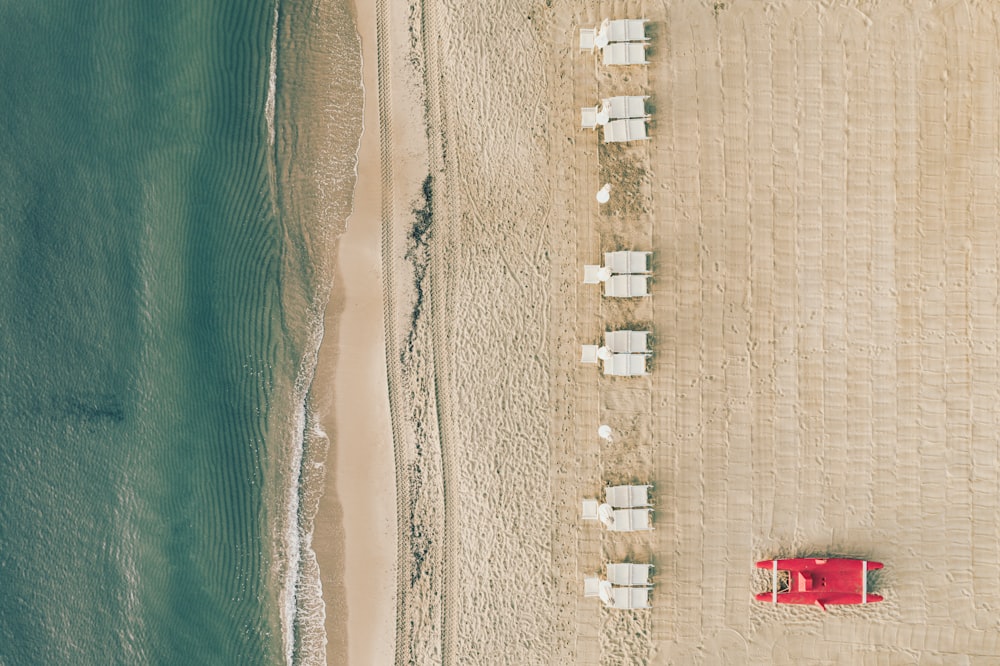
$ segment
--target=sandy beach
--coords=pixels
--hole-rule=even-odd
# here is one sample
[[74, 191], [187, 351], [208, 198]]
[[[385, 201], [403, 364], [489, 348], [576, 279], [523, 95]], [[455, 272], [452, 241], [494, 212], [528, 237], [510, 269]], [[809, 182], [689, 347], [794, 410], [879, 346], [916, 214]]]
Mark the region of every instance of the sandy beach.
[[[341, 281], [331, 306], [318, 379], [331, 385], [329, 483], [315, 539], [328, 611], [328, 663], [496, 664], [988, 664], [1000, 661], [1000, 515], [998, 355], [1000, 136], [1000, 7], [980, 2], [606, 2], [558, 0], [399, 4], [382, 0], [357, 8], [365, 61], [366, 111], [356, 208], [340, 250]], [[886, 568], [872, 579], [883, 603], [821, 610], [761, 604], [751, 598], [768, 583], [752, 566], [759, 558], [838, 555], [882, 561]], [[653, 532], [617, 535], [580, 519], [580, 500], [618, 482], [652, 483], [655, 502]], [[648, 65], [610, 69], [577, 48], [578, 29], [625, 16], [648, 18]], [[653, 562], [652, 611], [617, 611], [583, 596], [583, 580], [611, 561]], [[650, 140], [607, 147], [598, 132], [580, 129], [580, 107], [620, 94], [648, 96]], [[619, 327], [651, 331], [650, 375], [618, 379], [580, 362], [580, 347]], [[583, 264], [600, 264], [603, 251], [652, 251], [650, 297], [611, 300], [581, 281]], [[611, 202], [600, 207], [593, 196], [605, 181], [613, 184]], [[614, 429], [611, 444], [595, 435], [602, 422]]]
[[[423, 116], [411, 111], [422, 106], [420, 88], [406, 72], [406, 48], [398, 47], [390, 53], [390, 41], [403, 45], [410, 23], [396, 16], [390, 25], [387, 10], [381, 3], [355, 3], [354, 12], [361, 38], [365, 95], [364, 129], [358, 153], [358, 173], [353, 212], [337, 248], [337, 271], [326, 315], [326, 334], [320, 352], [314, 404], [330, 443], [325, 488], [312, 543], [320, 568], [326, 607], [327, 663], [372, 664], [393, 663], [398, 612], [397, 591], [401, 574], [398, 533], [397, 474], [387, 364], [393, 360], [386, 342], [388, 305], [394, 299], [386, 294], [394, 268], [390, 260], [403, 261], [391, 254], [395, 233], [405, 225], [392, 217], [395, 207], [406, 220], [427, 174], [426, 148], [422, 148]], [[399, 297], [408, 298], [413, 288], [402, 287]], [[400, 100], [398, 106], [379, 102], [379, 98]], [[384, 16], [377, 27], [378, 11]]]

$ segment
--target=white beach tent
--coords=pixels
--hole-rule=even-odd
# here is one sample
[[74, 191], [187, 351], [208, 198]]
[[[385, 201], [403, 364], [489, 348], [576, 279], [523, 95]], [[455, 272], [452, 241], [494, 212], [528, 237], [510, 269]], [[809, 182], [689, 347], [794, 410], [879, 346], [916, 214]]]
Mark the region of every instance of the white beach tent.
[[613, 521], [615, 517], [614, 509], [642, 509], [649, 508], [649, 485], [643, 486], [609, 486], [604, 489], [604, 503], [600, 504], [596, 499], [588, 498], [581, 503], [582, 514], [584, 520], [590, 520]]
[[604, 359], [603, 370], [605, 375], [629, 377], [630, 376], [643, 376], [647, 374], [646, 365], [647, 354], [612, 354], [610, 358]]
[[620, 19], [614, 20], [604, 19], [598, 28], [581, 28], [579, 36], [579, 47], [581, 51], [592, 51], [596, 48], [603, 48], [612, 43], [625, 42], [643, 42], [647, 41], [644, 24], [648, 21], [644, 19]]
[[651, 508], [614, 509], [606, 504], [601, 504], [598, 509], [599, 519], [609, 531], [621, 532], [647, 531], [652, 529], [651, 522]]
[[619, 331], [611, 331], [605, 332], [604, 339], [604, 346], [614, 353], [639, 354], [644, 354], [649, 352], [647, 344], [649, 331], [641, 331], [621, 330]]
[[649, 485], [621, 485], [617, 486], [610, 486], [605, 488], [605, 503], [615, 508], [630, 508], [647, 507], [650, 505], [649, 496]]
[[613, 275], [624, 274], [642, 274], [650, 272], [650, 266], [649, 259], [652, 252], [628, 251], [604, 252], [604, 257], [605, 267], [609, 268]]
[[649, 267], [649, 252], [620, 251], [616, 252], [605, 253], [606, 266], [584, 265], [584, 284], [597, 284], [605, 282], [604, 296], [613, 297], [625, 298], [647, 296], [647, 275]]
[[581, 107], [581, 127], [585, 129], [594, 129], [598, 126], [605, 126], [610, 121], [614, 120], [646, 117], [645, 102], [648, 96], [617, 96], [604, 99], [600, 105], [591, 107]]
[[642, 587], [616, 587], [607, 581], [600, 581], [599, 586], [599, 597], [604, 604], [611, 608], [630, 610], [635, 609], [650, 609], [648, 598], [650, 588]]
[[613, 143], [626, 142], [640, 140], [646, 140], [649, 138], [646, 131], [645, 119], [634, 118], [609, 121], [604, 127], [604, 143]]
[[651, 519], [651, 509], [645, 508], [635, 508], [633, 509], [620, 509], [614, 510], [614, 523], [607, 528], [611, 531], [620, 532], [648, 531], [652, 530]]
[[647, 41], [645, 34], [645, 27], [646, 19], [623, 19], [611, 20], [605, 19], [599, 27], [594, 39], [595, 45], [599, 46], [603, 43], [607, 44], [619, 42], [642, 42]]
[[614, 331], [605, 333], [605, 346], [586, 344], [581, 346], [581, 354], [580, 361], [584, 364], [597, 364], [603, 361], [605, 374], [620, 375], [625, 376], [646, 374], [645, 358], [649, 355], [647, 344], [648, 331]]
[[618, 19], [614, 20], [604, 19], [598, 28], [584, 28], [580, 30], [579, 48], [583, 51], [592, 51], [596, 48], [603, 48], [610, 44], [620, 42], [646, 42], [645, 27], [646, 19]]
[[622, 298], [643, 297], [648, 296], [647, 281], [647, 275], [614, 275], [605, 282], [604, 296], [609, 297]]
[[604, 113], [605, 111], [609, 120], [614, 120], [628, 118], [642, 118], [646, 117], [645, 102], [648, 96], [617, 96], [603, 99], [601, 109]]
[[606, 66], [617, 66], [640, 65], [648, 64], [645, 53], [645, 46], [641, 43], [611, 43], [601, 49], [602, 64]]
[[649, 575], [653, 565], [647, 564], [621, 563], [608, 563], [606, 566], [606, 579], [614, 586], [649, 586]]

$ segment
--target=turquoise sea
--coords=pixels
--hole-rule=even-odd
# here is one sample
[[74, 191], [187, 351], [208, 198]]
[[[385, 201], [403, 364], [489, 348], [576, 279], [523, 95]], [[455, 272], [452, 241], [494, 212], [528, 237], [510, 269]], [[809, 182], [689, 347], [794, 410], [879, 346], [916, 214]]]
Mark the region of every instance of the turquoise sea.
[[14, 1], [0, 0], [0, 441], [0, 665], [319, 663], [323, 642], [317, 573], [308, 545], [325, 448], [309, 439], [308, 395], [331, 276], [330, 249], [350, 210], [361, 108], [360, 47], [347, 0]]

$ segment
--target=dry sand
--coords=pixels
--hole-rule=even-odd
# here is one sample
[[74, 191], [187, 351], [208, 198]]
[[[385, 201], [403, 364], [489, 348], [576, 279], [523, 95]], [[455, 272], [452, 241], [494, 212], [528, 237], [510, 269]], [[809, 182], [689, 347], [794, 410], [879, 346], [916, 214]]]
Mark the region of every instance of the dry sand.
[[[397, 523], [374, 540], [346, 522], [349, 663], [389, 663], [390, 654], [366, 656], [360, 643], [374, 639], [351, 599], [381, 599], [381, 628], [394, 611], [396, 663], [529, 664], [1000, 664], [1000, 394], [998, 352], [1000, 285], [1000, 47], [1000, 6], [985, 2], [584, 2], [580, 0], [378, 3], [371, 10], [379, 20], [381, 278], [384, 283], [385, 385], [353, 389], [354, 366], [337, 366], [356, 410], [338, 412], [337, 458], [376, 456], [381, 483], [395, 473]], [[829, 609], [773, 607], [751, 601], [765, 582], [753, 572], [754, 560], [818, 554], [863, 557], [886, 563], [875, 584], [883, 604]], [[610, 534], [579, 519], [579, 500], [621, 480], [655, 483], [655, 531], [641, 535]], [[608, 70], [576, 50], [577, 30], [608, 16], [650, 18], [650, 66]], [[655, 335], [651, 377], [607, 378], [578, 362], [579, 346], [622, 324], [648, 327]], [[656, 563], [652, 612], [613, 612], [582, 596], [582, 577], [619, 558]], [[581, 268], [611, 249], [652, 250], [656, 267], [650, 299], [616, 304], [580, 282]], [[650, 141], [606, 150], [595, 133], [579, 129], [579, 107], [616, 94], [648, 94], [653, 111]], [[389, 395], [394, 471], [380, 447], [366, 448], [341, 429], [369, 395]], [[351, 555], [353, 543], [396, 542], [396, 588], [368, 597], [366, 573], [385, 571]], [[346, 463], [338, 462], [338, 492], [347, 517], [369, 500], [349, 490]], [[593, 195], [606, 179], [616, 184], [611, 203], [599, 210]], [[595, 433], [600, 422], [615, 428], [616, 441], [603, 446]], [[429, 203], [420, 192], [425, 174], [431, 174]], [[372, 181], [371, 151], [361, 180]], [[361, 22], [368, 45], [374, 21]]]

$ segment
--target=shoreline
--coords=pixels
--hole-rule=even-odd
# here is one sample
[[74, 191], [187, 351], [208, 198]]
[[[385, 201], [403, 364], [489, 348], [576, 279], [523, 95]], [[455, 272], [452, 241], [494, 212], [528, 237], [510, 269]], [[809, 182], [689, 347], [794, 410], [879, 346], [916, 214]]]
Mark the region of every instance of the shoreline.
[[338, 239], [330, 300], [324, 317], [326, 334], [320, 348], [315, 382], [319, 420], [329, 439], [323, 495], [315, 521], [313, 547], [319, 565], [325, 611], [326, 663], [392, 663], [395, 644], [383, 638], [395, 634], [396, 525], [395, 482], [386, 376], [380, 252], [380, 175], [374, 7], [354, 1], [351, 7], [361, 41], [364, 96], [363, 129], [357, 154], [357, 173], [352, 211], [344, 234]]
[[[313, 547], [317, 558], [323, 592], [328, 663], [387, 664], [395, 662], [400, 592], [397, 464], [390, 399], [389, 359], [400, 352], [400, 339], [387, 340], [386, 307], [394, 323], [413, 300], [412, 269], [405, 255], [414, 215], [429, 170], [421, 66], [412, 61], [411, 16], [385, 5], [385, 25], [377, 25], [378, 4], [352, 0], [351, 10], [361, 42], [364, 107], [352, 212], [336, 247], [333, 280], [314, 386], [314, 400], [320, 425], [329, 438], [323, 494], [315, 521]], [[382, 102], [389, 127], [381, 127], [380, 97], [387, 96]], [[389, 159], [388, 174], [383, 173], [382, 160]], [[385, 44], [376, 42], [382, 27]]]

